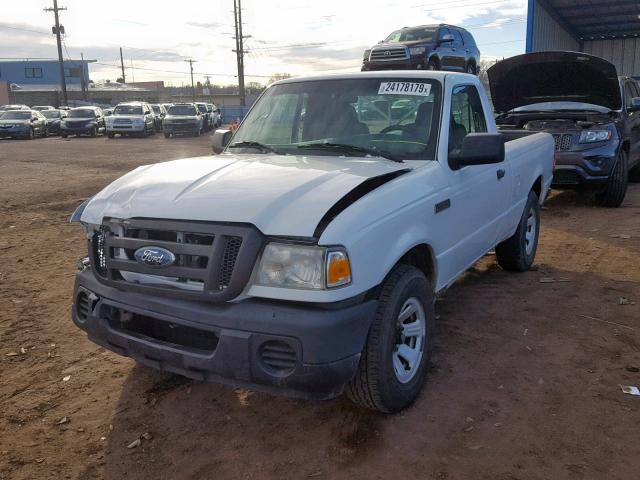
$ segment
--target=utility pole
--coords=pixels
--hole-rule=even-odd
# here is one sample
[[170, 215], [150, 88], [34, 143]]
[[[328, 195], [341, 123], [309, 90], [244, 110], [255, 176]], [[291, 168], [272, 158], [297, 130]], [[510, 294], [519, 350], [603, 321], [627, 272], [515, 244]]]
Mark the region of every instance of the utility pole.
[[121, 66], [122, 78], [122, 82], [123, 84], [126, 83], [125, 70], [123, 59], [123, 56], [122, 47], [120, 47], [120, 54]]
[[84, 56], [82, 51], [81, 53], [81, 87], [83, 100], [87, 100], [87, 93], [86, 88], [87, 88], [84, 70], [85, 63], [84, 62]]
[[192, 59], [184, 60], [190, 64], [190, 67], [191, 81], [193, 102], [195, 103], [196, 101], [196, 94], [194, 81], [193, 70], [193, 63], [197, 61]]
[[237, 59], [238, 79], [240, 102], [241, 106], [246, 106], [244, 78], [244, 56], [243, 41], [242, 24], [242, 11], [241, 0], [234, 0], [234, 10], [235, 30], [236, 48], [235, 50]]
[[57, 42], [58, 55], [60, 74], [61, 87], [63, 95], [63, 105], [67, 106], [68, 102], [63, 56], [62, 52], [61, 31], [64, 32], [64, 27], [61, 27], [59, 21], [59, 11], [65, 11], [66, 7], [58, 7], [57, 0], [53, 0], [53, 8], [46, 8], [45, 11], [54, 11], [55, 25], [52, 30], [56, 36]]

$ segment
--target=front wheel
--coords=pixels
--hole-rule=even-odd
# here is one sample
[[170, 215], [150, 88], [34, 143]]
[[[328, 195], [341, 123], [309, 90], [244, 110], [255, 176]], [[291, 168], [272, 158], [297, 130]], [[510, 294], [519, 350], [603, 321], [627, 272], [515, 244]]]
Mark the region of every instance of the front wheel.
[[616, 208], [620, 206], [624, 200], [628, 184], [627, 155], [624, 150], [620, 150], [616, 163], [608, 179], [604, 190], [596, 195], [596, 199], [599, 205], [611, 208]]
[[346, 394], [355, 404], [387, 413], [398, 412], [411, 404], [418, 396], [425, 382], [427, 367], [431, 351], [435, 317], [433, 292], [429, 281], [421, 271], [409, 265], [398, 265], [385, 281], [378, 299], [378, 305], [359, 364], [356, 374], [347, 386]]
[[540, 215], [540, 210], [539, 199], [535, 192], [530, 191], [525, 208], [517, 229], [514, 235], [496, 246], [495, 250], [498, 263], [504, 270], [517, 271], [528, 271], [533, 264], [536, 254], [539, 235]]

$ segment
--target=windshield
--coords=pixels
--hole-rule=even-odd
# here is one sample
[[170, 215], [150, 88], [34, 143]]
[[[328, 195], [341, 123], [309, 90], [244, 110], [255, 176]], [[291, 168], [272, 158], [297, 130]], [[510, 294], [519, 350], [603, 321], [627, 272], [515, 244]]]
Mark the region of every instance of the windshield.
[[531, 104], [513, 109], [511, 112], [521, 112], [544, 111], [593, 111], [601, 113], [607, 113], [611, 111], [609, 108], [589, 103], [565, 101], [561, 101], [557, 102], [546, 102]]
[[[296, 154], [307, 153], [309, 144], [326, 143], [339, 144], [390, 153], [399, 159], [434, 159], [438, 132], [441, 91], [440, 84], [435, 80], [393, 78], [389, 79], [372, 78], [358, 79], [307, 81], [277, 85], [270, 88], [252, 109], [233, 139], [233, 144], [243, 142], [258, 142], [286, 153]], [[325, 155], [340, 155], [328, 149], [319, 149], [312, 154]], [[254, 151], [247, 148], [235, 148], [233, 152]]]
[[197, 105], [198, 110], [202, 113], [206, 113], [207, 112], [207, 108], [206, 105]]
[[142, 115], [143, 113], [142, 107], [138, 105], [118, 105], [114, 110], [114, 115]]
[[78, 110], [71, 110], [69, 113], [69, 117], [72, 118], [94, 118], [95, 114], [94, 110], [86, 109], [80, 109]]
[[61, 114], [60, 111], [56, 110], [46, 110], [41, 112], [46, 118], [51, 119], [60, 118]]
[[168, 113], [169, 115], [173, 115], [190, 116], [196, 115], [196, 110], [194, 106], [188, 105], [176, 105], [170, 107]]
[[161, 110], [159, 106], [155, 105], [154, 105], [151, 107], [154, 113], [159, 114], [161, 113]]
[[4, 120], [29, 120], [31, 117], [31, 112], [29, 111], [21, 111], [15, 110], [17, 111], [8, 111], [3, 114], [1, 118]]
[[410, 29], [406, 29], [395, 31], [384, 40], [384, 43], [396, 43], [400, 42], [423, 41], [426, 43], [434, 43], [436, 39], [436, 28], [412, 28]]

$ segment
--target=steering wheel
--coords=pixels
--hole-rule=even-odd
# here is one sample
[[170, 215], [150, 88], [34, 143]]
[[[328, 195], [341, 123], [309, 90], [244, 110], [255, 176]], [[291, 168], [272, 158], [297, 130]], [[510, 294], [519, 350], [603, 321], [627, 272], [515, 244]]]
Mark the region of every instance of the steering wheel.
[[385, 134], [392, 131], [399, 131], [403, 132], [410, 133], [413, 131], [413, 125], [405, 125], [398, 124], [394, 125], [391, 125], [387, 127], [386, 127], [379, 132], [379, 134]]

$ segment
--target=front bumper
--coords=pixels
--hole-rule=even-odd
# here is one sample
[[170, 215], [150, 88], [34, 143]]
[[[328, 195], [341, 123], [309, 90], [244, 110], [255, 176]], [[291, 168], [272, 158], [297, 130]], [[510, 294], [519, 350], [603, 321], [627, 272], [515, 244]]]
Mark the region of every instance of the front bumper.
[[181, 123], [171, 124], [163, 123], [163, 132], [176, 135], [191, 135], [199, 132], [201, 127], [200, 124], [188, 123]]
[[554, 174], [552, 186], [562, 188], [580, 187], [585, 188], [593, 188], [597, 189], [603, 187], [606, 183], [617, 159], [617, 148], [613, 145], [607, 145], [598, 148], [579, 151], [560, 152], [556, 151], [556, 166], [554, 170]]
[[29, 133], [29, 129], [21, 127], [14, 127], [10, 128], [0, 128], [0, 138], [21, 138], [28, 137]]
[[127, 133], [142, 133], [145, 128], [145, 124], [139, 125], [129, 124], [127, 125], [111, 125], [106, 127], [107, 133], [120, 133], [118, 134]]
[[404, 60], [392, 61], [382, 61], [374, 62], [367, 60], [363, 60], [362, 71], [400, 70], [413, 70], [426, 69], [427, 63], [427, 59], [422, 56], [418, 57], [412, 57]]
[[86, 135], [91, 134], [93, 130], [96, 126], [95, 124], [86, 124], [88, 125], [70, 126], [66, 126], [62, 125], [60, 128], [60, 133], [68, 135]]
[[75, 325], [86, 331], [90, 340], [108, 349], [156, 369], [179, 374], [201, 381], [215, 382], [291, 396], [312, 399], [326, 399], [338, 396], [355, 373], [377, 305], [375, 300], [337, 308], [321, 308], [313, 306], [251, 299], [235, 303], [211, 304], [166, 298], [118, 290], [98, 282], [91, 271], [87, 270], [76, 275], [72, 316]]

